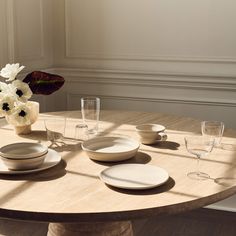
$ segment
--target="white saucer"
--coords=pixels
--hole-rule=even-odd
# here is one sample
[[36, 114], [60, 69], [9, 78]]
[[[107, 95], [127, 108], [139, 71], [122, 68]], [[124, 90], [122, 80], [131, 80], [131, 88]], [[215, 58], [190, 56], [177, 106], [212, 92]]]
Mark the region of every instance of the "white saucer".
[[100, 173], [100, 179], [106, 183], [107, 184], [116, 187], [126, 189], [134, 189], [138, 190], [147, 189], [153, 188], [161, 185], [165, 183], [169, 178], [167, 171], [159, 167], [151, 165], [145, 164], [122, 164], [120, 165], [116, 165], [108, 168], [104, 170]]
[[47, 152], [46, 157], [43, 164], [38, 168], [30, 170], [9, 170], [4, 164], [2, 160], [0, 160], [0, 174], [23, 174], [37, 172], [50, 168], [56, 165], [60, 162], [61, 158], [61, 157], [58, 152], [54, 151], [56, 150], [48, 149], [48, 154]]
[[86, 152], [89, 157], [90, 158], [94, 160], [110, 162], [119, 161], [125, 160], [131, 158], [135, 155], [139, 148], [140, 143], [135, 140], [130, 138], [116, 137], [97, 137], [83, 142], [82, 147], [82, 149]]

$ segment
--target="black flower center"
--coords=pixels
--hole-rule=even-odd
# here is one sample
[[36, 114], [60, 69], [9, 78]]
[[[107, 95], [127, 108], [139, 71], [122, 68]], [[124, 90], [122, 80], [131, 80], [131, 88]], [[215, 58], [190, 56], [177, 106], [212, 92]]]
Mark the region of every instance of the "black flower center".
[[3, 103], [2, 106], [2, 110], [9, 111], [10, 110], [9, 105], [8, 103]]
[[23, 93], [22, 90], [18, 89], [17, 88], [16, 94], [20, 97], [22, 97]]
[[19, 113], [19, 116], [24, 117], [28, 114], [23, 110], [22, 109]]

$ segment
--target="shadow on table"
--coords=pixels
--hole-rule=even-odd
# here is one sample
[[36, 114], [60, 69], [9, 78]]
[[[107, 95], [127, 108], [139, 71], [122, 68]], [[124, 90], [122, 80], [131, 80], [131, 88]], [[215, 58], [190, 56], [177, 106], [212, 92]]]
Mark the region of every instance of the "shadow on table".
[[58, 152], [65, 152], [63, 151], [69, 152], [82, 150], [81, 145], [81, 143], [76, 142], [68, 144], [70, 143], [68, 143], [60, 142], [62, 143], [57, 143], [57, 145], [54, 144], [49, 146], [49, 148], [54, 150]]
[[39, 171], [40, 172], [28, 173], [22, 174], [10, 175], [0, 174], [0, 179], [11, 180], [19, 181], [20, 180], [25, 180], [38, 182], [43, 181], [48, 181], [56, 179], [63, 177], [66, 173], [66, 162], [63, 160], [61, 160], [57, 165], [48, 169]]
[[150, 189], [134, 190], [122, 189], [111, 186], [106, 184], [108, 188], [112, 189], [113, 190], [124, 194], [133, 195], [153, 195], [158, 194], [169, 191], [171, 189], [175, 186], [175, 182], [173, 178], [170, 177], [166, 183], [160, 186], [158, 186], [154, 188]]
[[[49, 145], [48, 148], [50, 148], [58, 152], [68, 151], [72, 151], [81, 150], [81, 141], [73, 139], [74, 138], [66, 138], [66, 137], [62, 139], [64, 140], [58, 141], [54, 142], [56, 143], [51, 143], [51, 145], [49, 141]], [[48, 141], [47, 139], [47, 135], [46, 131], [38, 130], [33, 130], [30, 134], [24, 135], [20, 135], [21, 137], [29, 139], [32, 141], [33, 140], [37, 141], [40, 143], [42, 141]]]
[[180, 144], [175, 142], [169, 141], [160, 141], [162, 142], [158, 142], [154, 144], [148, 146], [150, 146], [155, 147], [161, 149], [167, 149], [174, 150], [178, 150], [178, 148], [180, 145]]
[[47, 141], [47, 136], [46, 131], [38, 130], [33, 130], [32, 132], [26, 135], [18, 135], [21, 137], [33, 140], [42, 141]]

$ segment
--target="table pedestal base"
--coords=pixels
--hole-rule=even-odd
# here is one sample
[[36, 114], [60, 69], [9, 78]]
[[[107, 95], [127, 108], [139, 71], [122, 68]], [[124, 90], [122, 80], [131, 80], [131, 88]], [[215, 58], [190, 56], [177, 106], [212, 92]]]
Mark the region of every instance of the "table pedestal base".
[[86, 223], [88, 222], [82, 223], [51, 223], [50, 222], [47, 236], [133, 236], [132, 223], [129, 221], [124, 221], [120, 222], [96, 222]]

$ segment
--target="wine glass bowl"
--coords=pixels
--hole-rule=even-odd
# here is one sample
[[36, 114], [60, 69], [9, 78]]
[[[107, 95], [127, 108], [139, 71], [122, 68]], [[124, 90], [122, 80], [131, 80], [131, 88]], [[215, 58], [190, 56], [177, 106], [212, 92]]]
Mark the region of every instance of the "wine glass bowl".
[[224, 127], [224, 123], [220, 121], [202, 121], [201, 124], [201, 128], [202, 134], [203, 136], [207, 136], [214, 137], [215, 141], [214, 145], [215, 147], [219, 147], [221, 143], [222, 135], [223, 137]]
[[192, 136], [187, 136], [184, 138], [187, 151], [192, 154], [197, 158], [197, 167], [196, 171], [190, 172], [187, 174], [189, 178], [199, 180], [203, 180], [208, 179], [211, 177], [206, 173], [202, 172], [199, 170], [199, 166], [200, 158], [201, 158], [207, 155], [212, 151], [214, 144], [214, 138], [210, 136], [190, 135]]

